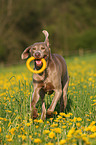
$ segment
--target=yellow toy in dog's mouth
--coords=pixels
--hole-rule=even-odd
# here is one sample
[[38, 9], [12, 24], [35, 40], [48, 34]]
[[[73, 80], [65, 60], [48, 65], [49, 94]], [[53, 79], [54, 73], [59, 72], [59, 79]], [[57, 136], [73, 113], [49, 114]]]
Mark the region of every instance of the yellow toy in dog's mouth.
[[31, 57], [26, 61], [26, 65], [30, 72], [31, 71], [33, 73], [42, 73], [46, 68], [46, 62], [44, 58], [41, 59], [41, 60], [43, 64], [42, 68], [39, 70], [33, 70], [30, 66], [30, 62], [36, 59], [34, 58], [36, 57]]

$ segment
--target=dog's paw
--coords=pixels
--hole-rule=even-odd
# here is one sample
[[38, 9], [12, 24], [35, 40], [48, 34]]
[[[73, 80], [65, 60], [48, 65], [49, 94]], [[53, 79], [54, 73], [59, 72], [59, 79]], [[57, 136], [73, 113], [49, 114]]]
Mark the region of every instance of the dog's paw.
[[31, 117], [32, 119], [36, 119], [38, 116], [37, 110], [38, 109], [34, 108], [31, 113]]
[[47, 111], [46, 116], [46, 118], [52, 118], [53, 116], [53, 112], [51, 111]]

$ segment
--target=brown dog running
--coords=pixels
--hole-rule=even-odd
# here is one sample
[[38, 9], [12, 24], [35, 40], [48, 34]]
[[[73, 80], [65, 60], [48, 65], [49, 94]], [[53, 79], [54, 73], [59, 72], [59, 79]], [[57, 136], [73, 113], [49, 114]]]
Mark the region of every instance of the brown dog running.
[[[31, 108], [32, 114], [32, 118], [37, 118], [38, 114], [37, 110], [35, 106], [41, 96], [42, 104], [42, 111], [41, 118], [43, 121], [46, 117], [47, 114], [47, 117], [51, 117], [55, 108], [56, 105], [59, 99], [60, 99], [60, 111], [63, 112], [66, 107], [67, 103], [67, 91], [69, 80], [69, 78], [66, 63], [63, 57], [57, 54], [51, 54], [51, 51], [49, 47], [49, 38], [48, 40], [49, 33], [45, 30], [41, 31], [44, 33], [45, 37], [45, 41], [43, 42], [34, 43], [34, 44], [30, 46], [25, 49], [21, 56], [22, 59], [26, 59], [29, 55], [29, 53], [36, 58], [34, 62], [35, 69], [37, 70], [41, 68], [42, 67], [42, 63], [41, 58], [43, 58], [46, 60], [47, 64], [47, 68], [42, 73], [38, 74], [33, 74], [33, 79], [34, 91], [32, 97]], [[50, 106], [47, 111], [46, 113], [46, 111], [44, 99], [44, 97], [47, 92], [50, 94], [54, 92], [55, 92], [55, 95]]]

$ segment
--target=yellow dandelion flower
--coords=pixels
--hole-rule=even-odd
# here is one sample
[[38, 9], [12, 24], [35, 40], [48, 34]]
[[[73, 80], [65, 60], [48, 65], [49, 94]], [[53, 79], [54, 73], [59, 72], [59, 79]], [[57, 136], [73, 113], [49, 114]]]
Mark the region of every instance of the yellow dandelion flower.
[[59, 114], [57, 119], [62, 119], [62, 115], [61, 117]]
[[16, 114], [17, 113], [13, 113], [14, 117]]
[[88, 121], [90, 121], [90, 119], [85, 119]]
[[67, 142], [65, 141], [67, 140], [64, 139], [60, 140], [59, 144], [62, 145], [63, 145]]
[[54, 120], [52, 119], [54, 118], [50, 118], [50, 121]]
[[79, 129], [75, 131], [74, 134], [76, 137], [79, 133], [79, 135], [82, 135], [82, 131], [83, 130]]
[[43, 134], [47, 134], [51, 131], [48, 130], [45, 130], [44, 129]]
[[53, 120], [56, 122], [58, 122], [58, 119], [55, 119], [57, 120]]
[[88, 87], [86, 85], [82, 85], [84, 86], [82, 87], [86, 89]]
[[56, 123], [54, 123], [50, 126], [53, 127], [57, 127], [59, 125]]
[[36, 135], [37, 135], [37, 132], [33, 133]]
[[29, 135], [29, 137], [32, 141], [33, 140], [32, 135]]
[[94, 104], [91, 105], [94, 106], [96, 105], [96, 104], [95, 102]]
[[67, 126], [62, 126], [63, 129], [67, 128], [65, 127]]
[[89, 140], [88, 142], [88, 137], [84, 136], [83, 138], [82, 136], [82, 140], [85, 142], [87, 143], [85, 144], [90, 144]]
[[87, 128], [86, 126], [84, 130], [86, 131], [90, 131], [91, 130], [91, 126], [88, 126]]
[[71, 138], [73, 133], [75, 132], [75, 128], [73, 126], [69, 131], [67, 137], [70, 138]]
[[92, 97], [94, 96], [90, 96], [90, 99], [94, 98]]
[[8, 139], [12, 137], [10, 135], [6, 135], [6, 139], [7, 137]]
[[79, 127], [82, 125], [80, 123], [76, 123], [76, 126]]
[[3, 120], [2, 116], [1, 118], [0, 116], [0, 120]]
[[49, 134], [50, 139], [51, 138], [54, 138], [55, 136], [54, 132], [51, 131]]
[[76, 122], [76, 118], [77, 119], [75, 116], [72, 120], [71, 118], [71, 122]]
[[72, 141], [74, 144], [75, 145], [74, 141], [75, 143], [76, 141], [76, 139], [73, 139]]
[[27, 123], [26, 126], [28, 127], [32, 124], [29, 123]]
[[39, 128], [39, 126], [37, 125], [34, 127]]
[[41, 135], [39, 132], [38, 136], [40, 137]]
[[69, 126], [73, 125], [71, 124], [73, 123], [69, 123]]
[[62, 112], [58, 113], [62, 116], [65, 116], [66, 114]]
[[24, 127], [21, 127], [21, 130], [24, 131]]
[[65, 117], [70, 117], [70, 114], [65, 114]]
[[10, 135], [6, 135], [7, 141], [10, 142], [12, 141], [12, 136]]
[[89, 114], [85, 114], [85, 116], [89, 117]]
[[77, 120], [78, 121], [82, 121], [82, 118], [78, 117]]
[[6, 140], [9, 142], [12, 142], [12, 138], [10, 138]]
[[92, 81], [92, 78], [91, 77], [87, 80]]
[[55, 145], [53, 143], [49, 142], [48, 145]]
[[18, 135], [18, 138], [21, 138], [22, 136], [23, 135]]
[[34, 138], [34, 143], [41, 143], [43, 141], [41, 139], [37, 138], [35, 140]]
[[60, 128], [56, 128], [54, 129], [55, 133], [61, 133], [61, 129]]
[[26, 136], [25, 135], [21, 135], [22, 139], [22, 140], [26, 140]]
[[93, 126], [96, 122], [94, 121], [92, 121], [90, 125], [91, 126]]
[[22, 119], [21, 116], [18, 116], [18, 119], [21, 120]]
[[33, 123], [33, 120], [31, 119], [28, 120], [30, 121], [28, 122]]
[[38, 123], [38, 120], [36, 119], [33, 120], [35, 121], [33, 122]]
[[8, 131], [12, 134], [14, 134], [15, 128], [12, 128]]
[[91, 131], [94, 132], [96, 132], [96, 126], [95, 125], [91, 127]]
[[43, 123], [43, 120], [41, 119], [37, 121], [39, 122], [37, 123]]
[[96, 100], [93, 100], [93, 102], [96, 102]]
[[1, 130], [2, 130], [0, 126], [0, 132], [1, 134]]
[[54, 145], [54, 143], [48, 142], [48, 143], [44, 145]]
[[96, 138], [96, 133], [92, 133], [94, 134], [90, 134], [89, 137], [90, 138]]
[[68, 114], [71, 116], [74, 114], [70, 113]]
[[47, 125], [48, 124], [51, 122], [47, 121]]

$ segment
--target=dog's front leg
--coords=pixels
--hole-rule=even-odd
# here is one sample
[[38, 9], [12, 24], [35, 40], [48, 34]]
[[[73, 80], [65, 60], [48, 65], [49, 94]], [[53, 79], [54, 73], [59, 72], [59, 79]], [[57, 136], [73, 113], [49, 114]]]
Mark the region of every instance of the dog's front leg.
[[40, 89], [39, 88], [35, 88], [33, 93], [32, 96], [31, 109], [31, 117], [34, 119], [38, 117], [38, 113], [36, 107], [35, 108], [37, 101], [38, 103], [38, 101], [40, 97], [39, 93]]
[[44, 120], [45, 120], [46, 116], [46, 113], [45, 102], [42, 102], [42, 110], [41, 119]]
[[47, 117], [51, 117], [56, 106], [56, 105], [62, 94], [62, 89], [56, 89], [55, 91], [55, 95], [50, 106], [47, 111]]
[[46, 111], [44, 98], [45, 97], [45, 93], [43, 89], [40, 90], [40, 95], [42, 102], [42, 110], [41, 119], [44, 120], [45, 120], [46, 116]]

